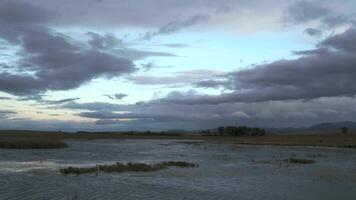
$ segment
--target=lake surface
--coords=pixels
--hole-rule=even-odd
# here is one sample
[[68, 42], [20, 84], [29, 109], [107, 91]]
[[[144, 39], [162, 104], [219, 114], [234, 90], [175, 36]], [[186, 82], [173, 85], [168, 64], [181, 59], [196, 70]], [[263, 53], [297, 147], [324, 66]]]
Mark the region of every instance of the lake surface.
[[[37, 199], [41, 200], [50, 199], [139, 199], [204, 199], [278, 200], [282, 199], [303, 200], [315, 200], [356, 199], [356, 150], [301, 147], [243, 146], [206, 143], [199, 145], [183, 144], [173, 140], [105, 140], [67, 141], [70, 148], [46, 150], [14, 150], [0, 149], [0, 199]], [[199, 164], [199, 168], [171, 168], [159, 171], [146, 173], [100, 173], [98, 177], [92, 174], [74, 175], [65, 176], [57, 172], [59, 168], [69, 166], [92, 166], [96, 164], [122, 162], [134, 162], [157, 163], [162, 161], [186, 161]], [[278, 161], [292, 157], [314, 159], [317, 163], [304, 165], [298, 164], [290, 164]]]

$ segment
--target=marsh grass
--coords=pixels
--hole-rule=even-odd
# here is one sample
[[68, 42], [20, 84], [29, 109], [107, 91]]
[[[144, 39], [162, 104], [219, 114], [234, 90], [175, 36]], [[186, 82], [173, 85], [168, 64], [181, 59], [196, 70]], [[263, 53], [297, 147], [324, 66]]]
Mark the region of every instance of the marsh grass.
[[341, 148], [355, 148], [356, 150], [356, 145], [341, 145], [337, 147]]
[[60, 169], [60, 173], [65, 174], [63, 175], [73, 174], [78, 175], [82, 174], [95, 173], [101, 172], [112, 173], [117, 172], [115, 173], [132, 172], [149, 172], [156, 171], [169, 168], [170, 167], [180, 167], [184, 168], [191, 167], [198, 167], [198, 165], [196, 164], [180, 161], [165, 161], [167, 162], [163, 162], [155, 164], [135, 163], [125, 163], [127, 164], [117, 162], [117, 163], [110, 165], [99, 165], [91, 167], [69, 167]]
[[312, 164], [316, 162], [315, 160], [308, 159], [302, 158], [298, 158], [293, 157], [285, 159], [265, 160], [251, 160], [256, 163], [267, 164], [275, 164], [281, 166], [282, 166], [283, 163], [292, 164]]
[[175, 136], [182, 136], [182, 134], [178, 133], [173, 133], [157, 132], [152, 132], [149, 131], [145, 132], [135, 132], [121, 133], [122, 135], [131, 136], [166, 136], [170, 137]]
[[34, 139], [36, 140], [28, 139], [8, 139], [6, 140], [0, 140], [0, 148], [7, 149], [45, 149], [60, 148], [64, 148], [69, 146], [64, 142], [60, 140], [50, 140]]
[[288, 158], [290, 159], [285, 159], [284, 161], [289, 163], [296, 164], [311, 164], [316, 162], [315, 160], [300, 158]]
[[205, 142], [203, 141], [179, 141], [175, 143], [180, 144], [195, 145], [201, 145]]

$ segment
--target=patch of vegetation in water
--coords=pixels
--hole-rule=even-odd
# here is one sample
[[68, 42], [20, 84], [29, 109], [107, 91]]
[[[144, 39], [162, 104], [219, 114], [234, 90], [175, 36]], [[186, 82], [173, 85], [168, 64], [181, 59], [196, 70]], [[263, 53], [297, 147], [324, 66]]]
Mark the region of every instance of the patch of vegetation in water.
[[34, 140], [28, 139], [29, 140], [23, 139], [21, 140], [15, 139], [11, 140], [0, 140], [0, 148], [5, 149], [45, 149], [60, 148], [64, 148], [69, 146], [64, 142], [60, 140], [37, 140], [39, 139]]
[[122, 135], [137, 136], [182, 136], [182, 134], [178, 133], [174, 133], [158, 132], [153, 132], [149, 131], [143, 132], [134, 132], [133, 131], [126, 133], [122, 133]]
[[289, 163], [298, 164], [311, 164], [316, 162], [315, 160], [300, 158], [288, 158], [290, 159], [285, 159], [284, 161]]
[[216, 154], [218, 155], [213, 155], [214, 158], [218, 160], [221, 160], [226, 161], [230, 160], [230, 157], [228, 155], [224, 154]]
[[181, 144], [196, 145], [201, 145], [205, 142], [201, 141], [179, 141], [175, 143]]
[[285, 159], [267, 160], [251, 160], [256, 163], [267, 164], [271, 164], [282, 165], [283, 163], [292, 164], [311, 164], [317, 162], [314, 160], [302, 158], [298, 158], [292, 157], [290, 158]]
[[356, 150], [356, 145], [342, 145], [337, 147], [341, 148], [355, 148]]
[[319, 158], [324, 156], [321, 154], [306, 154], [306, 157], [313, 158]]
[[167, 161], [165, 162], [157, 163], [157, 164], [135, 163], [125, 163], [127, 164], [117, 162], [117, 163], [110, 165], [99, 165], [91, 167], [69, 167], [60, 169], [60, 173], [67, 175], [70, 174], [80, 175], [81, 174], [96, 173], [101, 172], [112, 173], [117, 172], [115, 173], [132, 172], [149, 172], [156, 171], [169, 168], [170, 167], [180, 167], [184, 168], [189, 167], [198, 167], [198, 165], [196, 164], [180, 161]]

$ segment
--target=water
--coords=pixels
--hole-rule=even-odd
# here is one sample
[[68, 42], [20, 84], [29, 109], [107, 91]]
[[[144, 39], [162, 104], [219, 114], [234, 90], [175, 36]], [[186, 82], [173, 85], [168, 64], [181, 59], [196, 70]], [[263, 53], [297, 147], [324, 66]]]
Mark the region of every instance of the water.
[[[41, 200], [50, 199], [124, 199], [208, 199], [274, 200], [278, 199], [307, 200], [356, 199], [356, 150], [350, 150], [300, 147], [244, 146], [237, 146], [207, 143], [200, 145], [182, 144], [172, 140], [90, 140], [86, 141], [68, 141], [69, 148], [46, 150], [0, 150], [0, 199], [37, 199]], [[159, 171], [146, 173], [116, 173], [108, 174], [102, 173], [97, 176], [90, 174], [75, 176], [65, 176], [57, 172], [59, 168], [67, 166], [92, 166], [98, 163], [137, 162], [156, 163], [169, 160], [176, 161], [185, 161], [199, 164], [199, 168], [171, 168]], [[317, 160], [316, 164], [302, 165], [288, 164], [277, 160], [288, 158], [292, 156]], [[268, 164], [260, 161], [276, 160]]]

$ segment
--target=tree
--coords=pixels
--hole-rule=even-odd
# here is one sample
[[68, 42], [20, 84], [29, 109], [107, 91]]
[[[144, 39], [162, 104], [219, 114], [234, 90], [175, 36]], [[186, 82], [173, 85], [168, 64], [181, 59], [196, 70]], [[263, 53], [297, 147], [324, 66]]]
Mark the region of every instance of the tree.
[[223, 136], [224, 135], [225, 127], [221, 126], [219, 128], [218, 126], [218, 131], [220, 136]]
[[342, 134], [347, 135], [348, 131], [348, 128], [346, 127], [342, 127], [341, 130]]
[[262, 136], [266, 135], [266, 131], [264, 129], [258, 128], [253, 128], [245, 126], [237, 126], [239, 127], [233, 126], [227, 126], [225, 127], [221, 126], [217, 128], [219, 136]]

